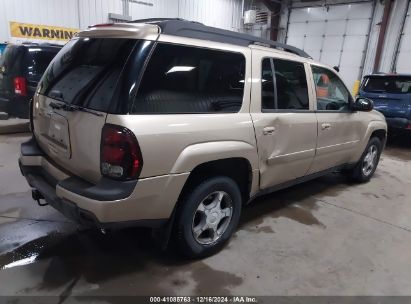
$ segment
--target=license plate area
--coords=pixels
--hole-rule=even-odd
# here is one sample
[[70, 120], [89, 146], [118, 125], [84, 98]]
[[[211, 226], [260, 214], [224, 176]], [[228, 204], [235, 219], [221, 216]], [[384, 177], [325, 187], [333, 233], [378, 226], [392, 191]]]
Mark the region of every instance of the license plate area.
[[50, 117], [50, 121], [48, 133], [47, 138], [49, 142], [48, 146], [51, 153], [60, 156], [62, 156], [69, 159], [71, 156], [71, 152], [69, 132], [69, 127], [67, 119], [63, 116], [57, 113], [53, 112]]

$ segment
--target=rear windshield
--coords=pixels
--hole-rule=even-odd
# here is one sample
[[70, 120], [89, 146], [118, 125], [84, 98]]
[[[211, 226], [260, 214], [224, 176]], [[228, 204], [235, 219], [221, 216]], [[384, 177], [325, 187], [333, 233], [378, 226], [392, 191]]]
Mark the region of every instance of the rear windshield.
[[40, 88], [40, 94], [69, 103], [99, 111], [107, 111], [113, 99], [118, 98], [119, 87], [123, 80], [121, 79], [125, 65], [133, 49], [138, 40], [109, 38], [79, 38], [74, 39], [67, 43], [54, 59], [46, 71], [41, 81]]
[[411, 76], [395, 76], [383, 77], [379, 76], [377, 77], [367, 77], [365, 78], [362, 86], [362, 90], [366, 92], [374, 92], [389, 93], [404, 94], [411, 93]]
[[27, 65], [28, 75], [36, 78], [40, 79], [46, 69], [52, 60], [56, 55], [59, 49], [54, 50], [50, 50], [37, 48], [29, 48], [28, 51]]

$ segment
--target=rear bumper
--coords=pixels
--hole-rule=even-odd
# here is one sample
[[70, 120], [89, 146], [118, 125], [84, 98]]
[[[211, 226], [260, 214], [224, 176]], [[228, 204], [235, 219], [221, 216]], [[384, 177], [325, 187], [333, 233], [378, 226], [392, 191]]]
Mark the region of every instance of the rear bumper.
[[388, 128], [395, 129], [407, 129], [407, 125], [408, 127], [411, 123], [411, 120], [409, 120], [405, 118], [398, 118], [386, 117], [386, 120]]
[[98, 184], [92, 184], [61, 170], [57, 165], [51, 163], [38, 146], [34, 138], [29, 141], [22, 144], [19, 162], [21, 172], [26, 178], [31, 187], [39, 191], [46, 201], [48, 203], [67, 217], [81, 224], [107, 228], [121, 226], [134, 226], [159, 227], [166, 223], [173, 210], [179, 194], [187, 178], [189, 173], [185, 174], [167, 175], [127, 182], [115, 181], [102, 177]]

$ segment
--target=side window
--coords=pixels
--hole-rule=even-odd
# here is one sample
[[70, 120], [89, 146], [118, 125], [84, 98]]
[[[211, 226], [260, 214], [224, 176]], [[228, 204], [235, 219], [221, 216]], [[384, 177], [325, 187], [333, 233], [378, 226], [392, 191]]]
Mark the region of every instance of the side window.
[[243, 98], [245, 67], [245, 57], [241, 54], [186, 46], [167, 44], [159, 44], [152, 55], [145, 71], [139, 87], [138, 92], [131, 109], [131, 113], [170, 113], [213, 113], [220, 112], [225, 113], [236, 112], [240, 110]]
[[351, 96], [349, 92], [343, 83], [337, 75], [333, 72], [327, 69], [315, 66], [312, 66], [313, 77], [316, 88], [317, 102], [317, 110], [327, 110], [340, 111], [347, 110], [351, 101]]
[[[309, 110], [309, 101], [307, 81], [304, 65], [303, 63], [279, 59], [269, 59], [267, 58], [263, 60], [262, 67], [262, 109], [287, 110]], [[274, 78], [273, 76], [271, 71], [272, 67], [274, 70]], [[275, 80], [275, 86], [271, 85]]]

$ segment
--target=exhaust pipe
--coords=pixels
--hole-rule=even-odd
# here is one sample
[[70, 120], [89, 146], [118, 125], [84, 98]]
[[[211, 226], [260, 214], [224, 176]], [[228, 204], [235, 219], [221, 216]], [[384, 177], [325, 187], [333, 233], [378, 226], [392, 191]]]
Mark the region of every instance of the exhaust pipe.
[[32, 196], [33, 200], [35, 200], [38, 204], [40, 206], [45, 206], [49, 204], [47, 203], [41, 203], [40, 200], [43, 199], [44, 199], [44, 197], [37, 189], [33, 189], [32, 192]]

